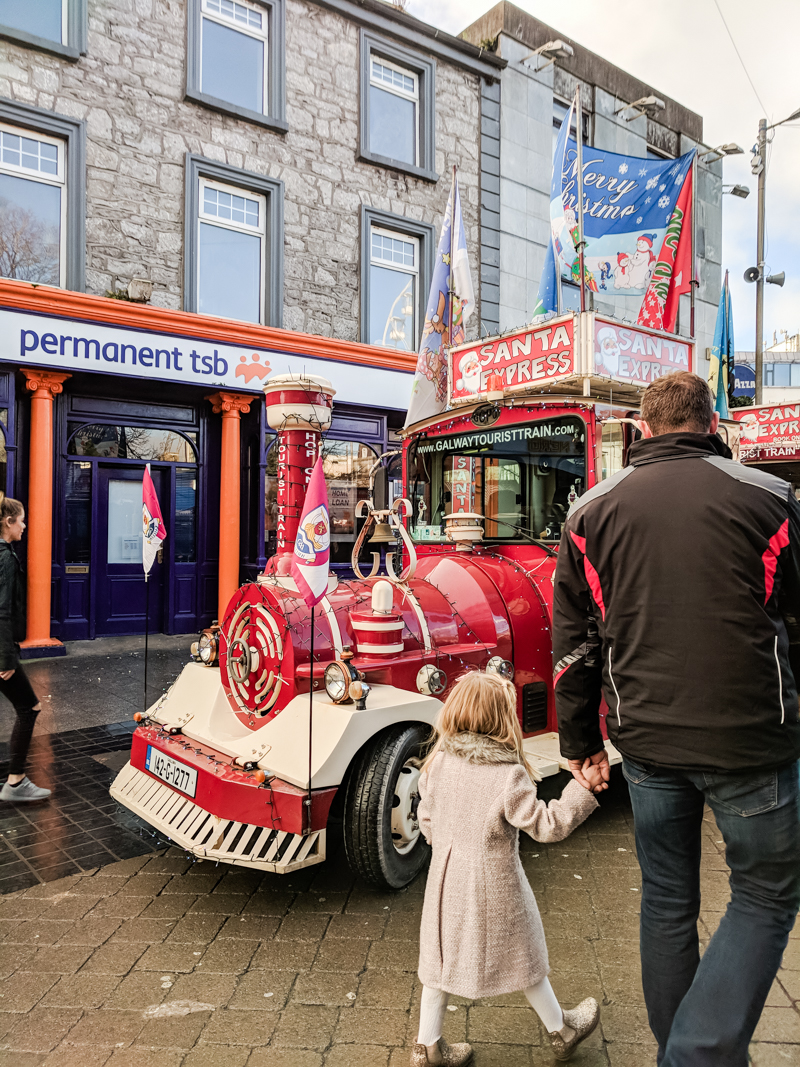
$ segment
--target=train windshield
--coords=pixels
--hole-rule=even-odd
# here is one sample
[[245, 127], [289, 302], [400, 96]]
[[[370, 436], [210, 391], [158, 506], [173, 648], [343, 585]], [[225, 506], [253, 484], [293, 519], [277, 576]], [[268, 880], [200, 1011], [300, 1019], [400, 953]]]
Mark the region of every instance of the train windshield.
[[568, 416], [509, 426], [478, 429], [462, 434], [421, 437], [410, 446], [408, 461], [408, 495], [413, 505], [413, 515], [409, 521], [410, 531], [416, 542], [445, 542], [446, 515], [469, 513], [481, 515], [485, 541], [522, 542], [535, 540], [558, 541], [570, 504], [584, 492], [586, 473], [586, 426], [578, 416]]

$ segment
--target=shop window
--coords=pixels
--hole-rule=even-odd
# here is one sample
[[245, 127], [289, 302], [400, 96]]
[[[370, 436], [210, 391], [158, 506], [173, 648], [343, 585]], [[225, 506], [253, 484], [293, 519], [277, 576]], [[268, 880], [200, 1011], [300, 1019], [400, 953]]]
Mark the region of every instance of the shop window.
[[86, 0], [0, 0], [0, 37], [70, 59], [76, 59], [86, 51], [87, 17]]
[[[378, 456], [372, 447], [364, 443], [327, 438], [323, 442], [323, 465], [327, 485], [331, 524], [331, 540], [330, 559], [332, 564], [350, 565], [353, 544], [364, 520], [356, 518], [355, 511], [358, 501], [368, 497], [370, 471]], [[277, 513], [277, 448], [273, 446], [269, 450], [265, 483], [266, 497], [265, 515], [266, 537], [266, 555], [274, 555], [276, 548]]]
[[189, 0], [189, 42], [187, 98], [215, 109], [279, 130], [286, 130], [285, 113], [284, 0]]
[[89, 565], [91, 556], [91, 488], [92, 472], [90, 463], [76, 462], [67, 462], [66, 467], [64, 546], [64, 557], [66, 565]]
[[187, 180], [185, 310], [278, 327], [281, 323], [283, 278], [283, 183], [190, 155], [187, 159]]
[[173, 541], [174, 558], [178, 562], [196, 562], [196, 514], [197, 492], [197, 471], [193, 468], [176, 468], [175, 509]]
[[0, 275], [6, 278], [56, 286], [64, 286], [66, 269], [64, 246], [66, 234], [65, 146], [64, 141], [3, 124], [0, 128]]
[[244, 194], [242, 190], [201, 179], [198, 227], [197, 310], [201, 313], [257, 323], [264, 322], [265, 284], [265, 233], [266, 197]]
[[377, 209], [362, 207], [361, 338], [363, 342], [416, 352], [420, 340], [421, 322], [420, 294], [426, 298], [430, 284], [434, 243], [434, 231], [431, 225], [415, 222]]
[[419, 239], [372, 226], [370, 236], [369, 298], [369, 326], [368, 343], [392, 347], [410, 351], [416, 349], [418, 310]]
[[362, 28], [361, 35], [361, 90], [360, 157], [366, 161], [400, 170], [428, 180], [438, 181], [435, 169], [435, 64], [433, 60], [382, 39]]
[[[553, 121], [552, 152], [554, 157], [556, 144], [562, 123], [570, 109], [571, 103], [553, 98]], [[583, 144], [590, 144], [591, 115], [585, 108], [585, 103], [582, 110]], [[569, 135], [573, 139], [577, 139], [577, 114], [573, 112]]]
[[84, 289], [85, 239], [85, 133], [83, 123], [24, 105], [0, 100], [0, 277], [79, 290]]
[[120, 426], [97, 424], [89, 424], [78, 427], [69, 425], [70, 437], [67, 454], [72, 455], [106, 459], [125, 459], [141, 461], [176, 462], [196, 462], [196, 434], [180, 434], [171, 430], [132, 426]]

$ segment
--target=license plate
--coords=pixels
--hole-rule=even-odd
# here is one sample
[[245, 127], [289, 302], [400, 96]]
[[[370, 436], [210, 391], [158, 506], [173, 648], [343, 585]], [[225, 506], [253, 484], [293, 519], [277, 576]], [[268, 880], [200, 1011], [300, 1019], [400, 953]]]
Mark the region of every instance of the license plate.
[[167, 755], [148, 744], [145, 767], [148, 771], [169, 785], [191, 797], [195, 797], [197, 785], [197, 771]]

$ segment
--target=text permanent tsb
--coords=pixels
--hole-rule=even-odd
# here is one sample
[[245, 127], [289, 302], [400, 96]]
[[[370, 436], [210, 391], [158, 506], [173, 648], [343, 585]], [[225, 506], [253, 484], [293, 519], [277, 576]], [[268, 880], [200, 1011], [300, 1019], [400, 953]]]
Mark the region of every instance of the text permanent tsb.
[[142, 346], [109, 341], [101, 345], [98, 339], [51, 333], [38, 334], [35, 330], [21, 329], [20, 334], [20, 356], [24, 358], [38, 350], [47, 355], [71, 356], [76, 359], [92, 359], [112, 363], [138, 365], [148, 368], [157, 368], [181, 372], [185, 369], [180, 360], [191, 360], [191, 373], [213, 375], [216, 379], [226, 376], [229, 362], [214, 349], [212, 355], [202, 355], [194, 349], [187, 354], [176, 346], [171, 349]]

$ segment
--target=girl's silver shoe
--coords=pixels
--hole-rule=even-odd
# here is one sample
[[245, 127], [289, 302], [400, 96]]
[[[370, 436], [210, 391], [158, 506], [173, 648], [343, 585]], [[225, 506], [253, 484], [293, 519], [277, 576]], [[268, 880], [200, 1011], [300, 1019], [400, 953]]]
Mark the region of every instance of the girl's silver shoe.
[[564, 1062], [570, 1058], [580, 1042], [590, 1035], [594, 1030], [599, 1022], [600, 1012], [599, 1006], [596, 1000], [590, 997], [581, 1002], [576, 1008], [563, 1011], [564, 1024], [560, 1030], [549, 1033], [550, 1042], [556, 1059]]
[[411, 1056], [411, 1067], [462, 1067], [471, 1062], [473, 1053], [472, 1047], [467, 1043], [461, 1043], [450, 1045], [441, 1037], [433, 1046], [427, 1046], [417, 1043], [413, 1045]]

